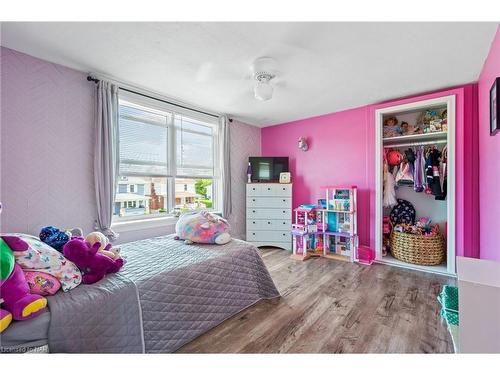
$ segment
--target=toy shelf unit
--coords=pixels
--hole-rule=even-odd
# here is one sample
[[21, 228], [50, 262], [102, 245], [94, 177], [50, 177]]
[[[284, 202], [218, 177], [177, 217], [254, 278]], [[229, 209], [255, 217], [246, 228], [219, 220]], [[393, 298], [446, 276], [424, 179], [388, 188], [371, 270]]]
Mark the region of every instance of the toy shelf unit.
[[320, 199], [317, 205], [303, 205], [294, 209], [294, 223], [292, 227], [292, 259], [304, 260], [314, 257], [321, 257], [352, 262], [356, 260], [358, 242], [357, 229], [357, 217], [356, 204], [357, 190], [356, 186], [345, 187], [339, 186], [324, 186], [325, 192], [325, 199]]
[[[455, 124], [455, 95], [417, 101], [375, 110], [376, 138], [375, 136], [376, 159], [375, 172], [376, 206], [375, 229], [375, 261], [395, 266], [442, 274], [455, 275]], [[415, 223], [421, 218], [429, 219], [439, 226], [439, 231], [444, 237], [443, 247], [444, 261], [438, 265], [423, 265], [426, 259], [419, 265], [420, 260], [411, 262], [401, 260], [401, 253], [395, 250], [395, 232], [400, 231], [389, 218], [395, 206], [384, 201], [385, 190], [384, 177], [386, 173], [393, 174], [395, 198], [411, 203], [414, 209]], [[436, 150], [441, 164], [435, 168], [441, 180], [441, 189], [445, 194], [434, 194], [428, 184], [428, 174], [423, 175], [423, 181], [419, 178], [421, 187], [417, 186], [416, 159], [410, 157], [419, 153], [425, 155], [425, 172], [430, 168], [434, 173], [434, 165], [428, 161], [429, 150]], [[416, 251], [412, 245], [410, 236], [400, 237], [397, 245], [414, 254], [424, 254], [429, 252], [430, 245], [419, 245]], [[403, 170], [403, 165], [410, 166], [409, 175], [413, 178], [407, 179], [408, 174], [398, 182], [398, 171]], [[401, 155], [401, 162], [389, 157], [384, 165], [384, 150], [386, 154]], [[446, 152], [445, 169], [442, 170], [445, 148]], [[446, 175], [446, 188], [442, 185]], [[408, 255], [407, 260], [413, 258]]]

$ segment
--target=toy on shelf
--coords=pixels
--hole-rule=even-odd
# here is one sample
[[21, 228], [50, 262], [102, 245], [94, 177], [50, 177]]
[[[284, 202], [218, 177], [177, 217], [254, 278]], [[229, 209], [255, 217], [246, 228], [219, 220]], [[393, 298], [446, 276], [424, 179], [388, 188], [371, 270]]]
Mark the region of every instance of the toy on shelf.
[[325, 186], [325, 199], [318, 199], [318, 205], [302, 205], [294, 209], [295, 220], [292, 226], [293, 250], [292, 258], [301, 260], [305, 260], [315, 256], [351, 261], [357, 260], [357, 245], [356, 200], [357, 190], [356, 186], [347, 187]]

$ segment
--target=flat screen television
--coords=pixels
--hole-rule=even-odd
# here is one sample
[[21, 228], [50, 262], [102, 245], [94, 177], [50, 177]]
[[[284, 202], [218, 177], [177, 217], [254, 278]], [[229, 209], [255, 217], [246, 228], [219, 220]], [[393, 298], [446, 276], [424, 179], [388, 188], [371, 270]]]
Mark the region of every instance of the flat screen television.
[[249, 161], [251, 165], [252, 170], [252, 174], [251, 178], [252, 182], [279, 182], [280, 172], [289, 172], [288, 157], [249, 157]]

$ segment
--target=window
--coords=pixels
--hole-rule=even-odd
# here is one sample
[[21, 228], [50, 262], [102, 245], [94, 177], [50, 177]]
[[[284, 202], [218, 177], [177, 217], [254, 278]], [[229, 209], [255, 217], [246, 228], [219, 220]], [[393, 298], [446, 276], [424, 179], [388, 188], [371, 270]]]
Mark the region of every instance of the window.
[[218, 129], [218, 118], [201, 114], [121, 90], [119, 102], [119, 176], [114, 208], [114, 222], [164, 216], [178, 212], [205, 209], [218, 209], [218, 205], [221, 201]]

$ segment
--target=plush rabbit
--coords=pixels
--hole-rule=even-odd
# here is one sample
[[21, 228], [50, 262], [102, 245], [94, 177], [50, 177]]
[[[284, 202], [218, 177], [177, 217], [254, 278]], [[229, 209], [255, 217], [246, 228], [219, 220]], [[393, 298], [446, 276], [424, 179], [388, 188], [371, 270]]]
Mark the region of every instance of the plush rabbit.
[[219, 216], [206, 211], [202, 211], [200, 212], [188, 212], [181, 215], [176, 225], [176, 238], [184, 240], [186, 244], [196, 243], [219, 244], [227, 244], [231, 239], [230, 232], [229, 234], [230, 226], [226, 220]]

